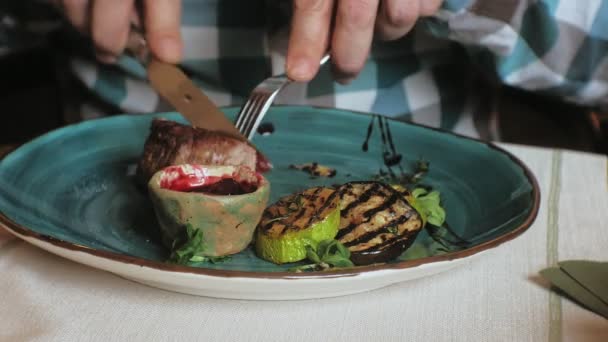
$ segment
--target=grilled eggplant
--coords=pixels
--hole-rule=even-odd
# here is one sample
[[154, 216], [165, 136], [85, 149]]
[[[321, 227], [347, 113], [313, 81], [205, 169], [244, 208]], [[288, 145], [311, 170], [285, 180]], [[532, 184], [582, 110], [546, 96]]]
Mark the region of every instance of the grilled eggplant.
[[388, 185], [378, 182], [350, 182], [339, 187], [337, 191], [341, 201], [340, 207], [341, 215], [339, 230], [336, 239], [347, 247], [351, 253], [351, 261], [356, 265], [366, 265], [390, 261], [398, 256], [411, 246], [422, 227], [422, 221], [418, 212], [409, 205], [403, 195]]
[[311, 246], [315, 247], [321, 240], [332, 239], [337, 235], [340, 218], [339, 213], [339, 198], [335, 189], [323, 187], [314, 187], [299, 193], [286, 196], [266, 209], [257, 228], [255, 247], [257, 255], [263, 259], [279, 264], [299, 261], [306, 258], [306, 247]]

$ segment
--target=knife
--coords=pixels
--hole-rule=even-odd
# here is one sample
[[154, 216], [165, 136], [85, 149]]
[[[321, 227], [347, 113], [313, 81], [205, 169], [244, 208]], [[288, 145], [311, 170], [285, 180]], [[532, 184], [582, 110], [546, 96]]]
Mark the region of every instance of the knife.
[[140, 28], [132, 24], [129, 36], [126, 51], [146, 67], [149, 83], [159, 94], [163, 98], [190, 122], [192, 126], [214, 131], [221, 131], [244, 141], [248, 141], [224, 114], [202, 91], [199, 87], [195, 85], [179, 67], [173, 64], [163, 62], [154, 57], [150, 52], [143, 33]]

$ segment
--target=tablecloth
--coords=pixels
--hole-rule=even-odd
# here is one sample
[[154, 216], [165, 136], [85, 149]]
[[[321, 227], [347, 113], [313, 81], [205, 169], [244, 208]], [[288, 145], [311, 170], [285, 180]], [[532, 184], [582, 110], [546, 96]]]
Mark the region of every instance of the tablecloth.
[[179, 294], [148, 287], [60, 258], [0, 232], [0, 341], [308, 341], [608, 341], [608, 321], [551, 292], [538, 274], [541, 269], [566, 259], [608, 260], [608, 163], [605, 156], [562, 150], [503, 145], [524, 161], [538, 178], [542, 196], [539, 217], [527, 232], [464, 266], [432, 276], [356, 295], [318, 300], [266, 302], [216, 299]]

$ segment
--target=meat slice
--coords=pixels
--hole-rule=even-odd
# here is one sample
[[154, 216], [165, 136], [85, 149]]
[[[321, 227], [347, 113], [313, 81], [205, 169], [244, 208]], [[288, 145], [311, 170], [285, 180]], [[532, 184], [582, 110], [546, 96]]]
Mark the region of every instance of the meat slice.
[[145, 143], [143, 153], [138, 166], [138, 178], [145, 183], [158, 171], [170, 165], [187, 164], [218, 165], [242, 165], [261, 172], [267, 171], [271, 166], [268, 160], [251, 145], [247, 142], [227, 134], [194, 127], [163, 119], [154, 119], [151, 124], [150, 133]]

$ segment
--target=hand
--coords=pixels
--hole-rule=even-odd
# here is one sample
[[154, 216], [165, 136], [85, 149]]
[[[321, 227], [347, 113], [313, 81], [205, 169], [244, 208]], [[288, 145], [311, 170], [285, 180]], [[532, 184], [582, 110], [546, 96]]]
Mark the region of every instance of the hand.
[[[116, 57], [122, 53], [126, 45], [131, 23], [134, 20], [139, 23], [139, 16], [135, 7], [135, 0], [55, 0], [73, 26], [83, 33], [91, 36], [96, 48], [98, 59], [103, 62], [110, 63], [115, 61]], [[183, 46], [180, 33], [181, 0], [143, 0], [144, 10], [143, 17], [147, 41], [151, 51], [157, 58], [170, 63], [177, 63], [181, 58]]]
[[294, 0], [293, 4], [294, 10], [287, 56], [287, 74], [293, 80], [305, 82], [311, 80], [318, 71], [320, 58], [330, 47], [335, 79], [342, 84], [348, 83], [362, 70], [368, 55], [375, 32], [382, 40], [394, 40], [402, 37], [408, 33], [420, 17], [433, 15], [440, 7], [443, 0]]

